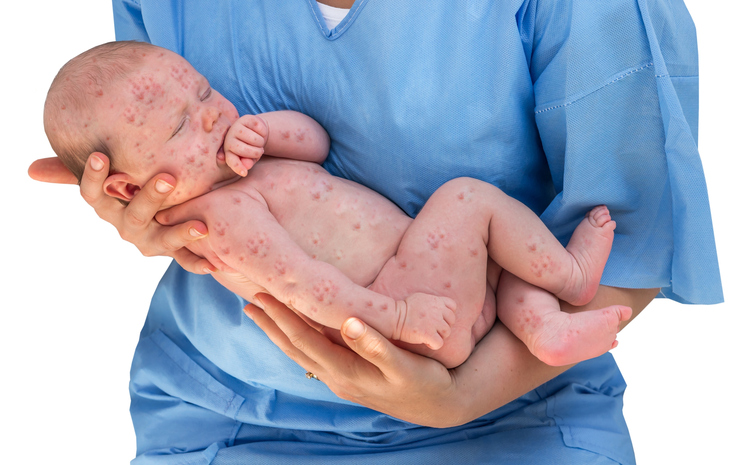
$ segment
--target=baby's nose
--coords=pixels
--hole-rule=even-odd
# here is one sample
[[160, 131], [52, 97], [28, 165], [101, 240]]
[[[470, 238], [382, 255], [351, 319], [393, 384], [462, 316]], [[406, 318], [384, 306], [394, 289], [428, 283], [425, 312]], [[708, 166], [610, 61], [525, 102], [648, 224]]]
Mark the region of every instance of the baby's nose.
[[213, 107], [205, 110], [202, 115], [202, 123], [203, 129], [207, 132], [211, 132], [213, 126], [217, 121], [220, 114], [219, 110]]

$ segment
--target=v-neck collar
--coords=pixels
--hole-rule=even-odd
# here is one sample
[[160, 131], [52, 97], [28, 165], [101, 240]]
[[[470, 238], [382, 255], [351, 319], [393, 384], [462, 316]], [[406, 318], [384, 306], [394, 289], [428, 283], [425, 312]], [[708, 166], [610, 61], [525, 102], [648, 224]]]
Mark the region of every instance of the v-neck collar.
[[323, 16], [316, 0], [307, 0], [314, 18], [322, 34], [329, 40], [335, 40], [344, 34], [360, 13], [363, 7], [369, 0], [355, 0], [347, 15], [344, 18], [335, 28], [330, 30], [327, 26]]

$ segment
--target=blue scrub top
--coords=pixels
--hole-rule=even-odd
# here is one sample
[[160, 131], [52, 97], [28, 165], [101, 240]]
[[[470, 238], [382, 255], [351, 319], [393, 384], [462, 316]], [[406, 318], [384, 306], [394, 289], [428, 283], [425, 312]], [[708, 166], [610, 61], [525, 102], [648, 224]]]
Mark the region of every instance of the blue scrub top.
[[[332, 137], [331, 152], [324, 165], [333, 174], [357, 181], [385, 195], [413, 217], [436, 188], [456, 176], [471, 176], [493, 183], [534, 210], [563, 243], [585, 213], [595, 205], [607, 204], [619, 226], [602, 284], [631, 288], [662, 288], [663, 295], [685, 303], [714, 303], [723, 300], [705, 185], [696, 143], [698, 74], [695, 33], [691, 18], [680, 0], [567, 1], [563, 0], [470, 0], [438, 6], [400, 0], [356, 0], [347, 17], [329, 31], [314, 0], [263, 0], [240, 2], [225, 0], [113, 0], [117, 38], [149, 41], [185, 56], [242, 114], [284, 109], [302, 111], [320, 122]], [[131, 374], [132, 414], [137, 436], [137, 463], [415, 463], [634, 463], [631, 442], [621, 411], [624, 382], [610, 354], [580, 364], [510, 404], [459, 428], [433, 429], [407, 423], [337, 398], [322, 384], [305, 379], [304, 370], [284, 355], [241, 311], [246, 302], [218, 285], [211, 277], [191, 275], [173, 263], [157, 289], [135, 355]]]

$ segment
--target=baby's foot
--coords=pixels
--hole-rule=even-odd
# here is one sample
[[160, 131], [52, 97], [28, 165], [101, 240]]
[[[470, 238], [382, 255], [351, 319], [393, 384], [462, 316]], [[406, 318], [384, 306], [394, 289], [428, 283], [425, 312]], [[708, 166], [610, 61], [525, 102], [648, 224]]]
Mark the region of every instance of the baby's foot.
[[601, 276], [609, 255], [613, 241], [616, 224], [611, 218], [608, 208], [602, 205], [591, 210], [575, 230], [566, 248], [573, 258], [573, 271], [569, 280], [561, 292], [556, 294], [559, 298], [576, 306], [587, 304], [594, 297], [599, 285]]
[[612, 306], [604, 309], [580, 312], [571, 314], [563, 312], [557, 312], [546, 315], [545, 320], [542, 325], [538, 326], [526, 339], [526, 343], [533, 354], [546, 364], [553, 366], [560, 366], [569, 365], [601, 355], [617, 345], [616, 337], [620, 322], [629, 319], [632, 313], [631, 308], [623, 306]]
[[397, 308], [400, 315], [398, 323], [394, 333], [394, 338], [407, 343], [416, 344], [425, 344], [429, 349], [436, 350], [440, 348], [450, 333], [450, 327], [455, 321], [456, 303], [450, 298], [418, 293], [408, 296], [404, 303], [398, 302]]

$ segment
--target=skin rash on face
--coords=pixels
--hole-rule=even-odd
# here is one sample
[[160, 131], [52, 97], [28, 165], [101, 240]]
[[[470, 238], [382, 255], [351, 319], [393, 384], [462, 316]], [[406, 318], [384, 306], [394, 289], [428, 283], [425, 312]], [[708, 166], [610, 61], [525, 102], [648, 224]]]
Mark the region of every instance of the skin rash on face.
[[125, 200], [130, 200], [150, 178], [160, 173], [169, 173], [178, 180], [175, 189], [164, 204], [164, 208], [181, 203], [205, 193], [236, 176], [219, 158], [224, 158], [223, 146], [225, 136], [232, 123], [238, 119], [238, 112], [232, 104], [209, 85], [208, 81], [180, 56], [168, 51], [145, 54], [142, 67], [103, 92], [97, 111], [93, 129], [114, 139], [120, 172], [111, 176], [105, 184], [106, 193]]

